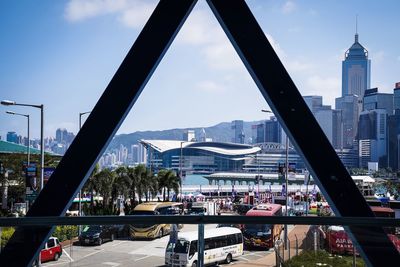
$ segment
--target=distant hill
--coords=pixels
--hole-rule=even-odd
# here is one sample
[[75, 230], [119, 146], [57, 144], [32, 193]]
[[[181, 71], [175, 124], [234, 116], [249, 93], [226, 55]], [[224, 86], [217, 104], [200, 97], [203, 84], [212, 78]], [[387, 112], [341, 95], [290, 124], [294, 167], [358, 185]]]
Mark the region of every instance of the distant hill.
[[[231, 122], [223, 122], [216, 125], [209, 127], [186, 128], [182, 129], [174, 129], [158, 131], [138, 131], [133, 133], [116, 135], [109, 145], [108, 150], [119, 148], [121, 144], [128, 148], [132, 145], [138, 143], [140, 139], [144, 139], [155, 140], [159, 139], [164, 140], [182, 140], [185, 130], [194, 130], [196, 138], [199, 138], [201, 130], [204, 128], [206, 133], [207, 138], [211, 138], [215, 141], [220, 142], [231, 142], [232, 137]], [[250, 122], [244, 122], [244, 130], [246, 143], [251, 136], [251, 126], [255, 124], [261, 123], [263, 121], [254, 121]]]

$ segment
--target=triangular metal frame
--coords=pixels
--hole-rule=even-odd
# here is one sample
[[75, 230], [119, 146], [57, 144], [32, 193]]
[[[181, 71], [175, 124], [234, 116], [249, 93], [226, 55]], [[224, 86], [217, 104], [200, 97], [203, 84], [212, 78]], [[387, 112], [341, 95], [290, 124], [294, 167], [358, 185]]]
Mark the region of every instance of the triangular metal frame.
[[[357, 188], [307, 106], [244, 0], [206, 0], [266, 100], [279, 120], [297, 150], [303, 157], [313, 176], [331, 205], [336, 215], [340, 216], [373, 217], [373, 213]], [[175, 1], [161, 0], [104, 92], [50, 179], [27, 214], [32, 217], [43, 216], [62, 216], [83, 184], [84, 184], [99, 158], [104, 152], [112, 138], [127, 115], [193, 8], [197, 0], [183, 0]], [[30, 266], [54, 228], [41, 227], [19, 227], [0, 255], [0, 266]], [[357, 247], [369, 266], [389, 266], [394, 262], [400, 262], [399, 254], [381, 227], [354, 227], [347, 227]]]

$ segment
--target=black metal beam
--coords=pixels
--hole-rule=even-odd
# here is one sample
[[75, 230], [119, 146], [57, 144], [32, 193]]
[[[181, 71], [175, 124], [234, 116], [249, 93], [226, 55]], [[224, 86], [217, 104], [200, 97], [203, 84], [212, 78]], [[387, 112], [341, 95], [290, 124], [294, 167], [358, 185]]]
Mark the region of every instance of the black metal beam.
[[156, 216], [97, 216], [75, 217], [59, 217], [57, 216], [47, 217], [4, 218], [0, 219], [0, 227], [13, 226], [47, 226], [70, 225], [91, 225], [98, 224], [102, 225], [127, 224], [179, 224], [216, 224], [220, 223], [241, 224], [283, 224], [306, 225], [343, 225], [392, 227], [396, 227], [400, 226], [400, 219], [388, 218], [352, 217], [340, 217], [290, 216], [226, 216], [212, 216], [190, 215], [174, 216], [158, 215]]
[[[374, 215], [354, 183], [309, 109], [271, 45], [244, 0], [207, 0], [214, 14], [224, 30], [265, 99], [285, 130], [297, 150], [302, 156], [321, 190], [337, 216], [373, 217]], [[400, 262], [400, 255], [382, 228], [374, 227], [362, 227], [352, 226], [347, 229], [358, 249], [369, 266], [389, 266], [394, 262]]]
[[[193, 8], [197, 0], [183, 0], [175, 1], [161, 0], [99, 100], [47, 184], [42, 191], [29, 211], [26, 217], [49, 216], [63, 216], [77, 193], [88, 177], [97, 162], [135, 102], [160, 61]], [[26, 227], [19, 227], [0, 254], [0, 266], [31, 266], [33, 260], [37, 255], [52, 231], [52, 227]]]

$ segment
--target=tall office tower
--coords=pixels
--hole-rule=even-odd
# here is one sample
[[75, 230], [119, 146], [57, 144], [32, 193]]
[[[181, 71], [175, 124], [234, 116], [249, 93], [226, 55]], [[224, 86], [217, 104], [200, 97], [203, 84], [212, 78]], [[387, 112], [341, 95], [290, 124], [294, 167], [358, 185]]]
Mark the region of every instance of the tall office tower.
[[400, 82], [398, 82], [395, 84], [394, 93], [394, 102], [393, 100], [394, 106], [394, 110], [399, 109], [400, 109]]
[[205, 130], [203, 127], [202, 130], [200, 132], [200, 142], [206, 142], [207, 139]]
[[322, 101], [323, 103], [322, 96], [303, 96], [303, 98], [309, 108], [313, 114], [319, 109], [322, 107]]
[[342, 97], [349, 95], [356, 95], [363, 99], [364, 93], [366, 89], [370, 88], [370, 82], [371, 62], [368, 58], [368, 52], [358, 41], [358, 34], [356, 31], [355, 37], [355, 41], [351, 47], [346, 51], [344, 61], [342, 61]]
[[323, 105], [323, 100], [322, 96], [317, 96], [304, 96], [303, 98], [319, 124], [322, 129], [330, 142], [334, 148], [340, 148], [341, 142], [341, 135], [340, 137], [341, 129], [341, 111], [331, 109], [331, 106]]
[[342, 111], [340, 110], [332, 110], [332, 146], [336, 149], [342, 148], [343, 146], [342, 124]]
[[359, 108], [359, 100], [358, 96], [354, 95], [347, 95], [342, 97], [336, 98], [335, 101], [336, 110], [341, 110], [343, 127], [342, 130], [343, 148], [353, 148], [353, 141], [356, 139], [358, 126], [358, 120], [360, 111]]
[[16, 132], [8, 132], [6, 136], [7, 143], [8, 142], [10, 142], [18, 144], [18, 134], [17, 136]]
[[233, 120], [231, 124], [231, 129], [233, 134], [232, 141], [233, 143], [237, 143], [244, 144], [245, 135], [244, 134], [243, 120]]
[[265, 142], [281, 143], [283, 142], [281, 141], [286, 139], [282, 138], [282, 129], [279, 123], [276, 118], [277, 117], [271, 117], [271, 119], [266, 121], [265, 124]]
[[378, 109], [385, 109], [388, 115], [392, 115], [393, 114], [393, 110], [394, 94], [386, 93], [380, 93], [378, 92], [378, 88], [374, 88], [370, 89], [366, 89], [363, 102], [363, 111]]
[[388, 153], [388, 166], [392, 168], [392, 170], [396, 170], [400, 169], [399, 160], [399, 156], [398, 158], [399, 151], [398, 140], [400, 136], [400, 109], [395, 109], [395, 111], [394, 115], [392, 115], [388, 116], [388, 130], [387, 128], [388, 134], [388, 147], [387, 145]]
[[252, 142], [255, 144], [264, 143], [265, 141], [265, 125], [264, 123], [260, 123], [258, 124], [252, 125]]
[[137, 163], [141, 162], [139, 160], [139, 145], [137, 144], [133, 144], [135, 145], [131, 145], [132, 163], [133, 161], [133, 163]]
[[56, 131], [56, 140], [58, 143], [62, 143], [64, 142], [66, 143], [68, 139], [68, 133], [67, 129], [63, 128], [58, 128]]
[[367, 168], [368, 166], [368, 162], [371, 162], [371, 140], [359, 140], [359, 150], [358, 148], [359, 166], [361, 168]]
[[185, 130], [183, 134], [183, 141], [187, 141], [191, 142], [196, 140], [195, 137], [195, 131], [193, 130]]
[[387, 166], [387, 113], [385, 109], [376, 109], [374, 110], [364, 111], [360, 114], [359, 129], [358, 140], [370, 140], [370, 146], [371, 156], [370, 160], [373, 162], [379, 162], [379, 166]]
[[326, 136], [332, 145], [333, 133], [333, 112], [330, 106], [323, 106], [318, 109], [313, 113], [316, 119]]

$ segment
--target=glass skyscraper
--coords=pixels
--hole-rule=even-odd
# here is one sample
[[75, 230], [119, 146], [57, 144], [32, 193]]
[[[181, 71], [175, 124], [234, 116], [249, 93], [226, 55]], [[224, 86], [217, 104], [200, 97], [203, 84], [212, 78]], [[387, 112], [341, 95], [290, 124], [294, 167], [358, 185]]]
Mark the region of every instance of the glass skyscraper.
[[371, 63], [368, 57], [368, 52], [358, 41], [358, 32], [355, 35], [355, 41], [353, 45], [346, 51], [345, 55], [345, 59], [342, 63], [342, 97], [348, 95], [357, 95], [362, 99], [364, 95], [365, 90], [370, 88], [370, 71]]

